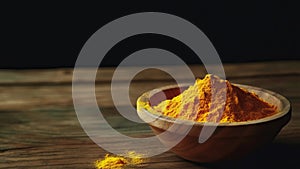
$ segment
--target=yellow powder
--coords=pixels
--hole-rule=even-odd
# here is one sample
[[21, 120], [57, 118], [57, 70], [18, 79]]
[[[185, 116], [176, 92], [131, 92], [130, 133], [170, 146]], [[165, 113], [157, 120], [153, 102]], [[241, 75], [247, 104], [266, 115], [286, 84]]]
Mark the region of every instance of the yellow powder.
[[95, 161], [95, 163], [94, 165], [96, 169], [123, 169], [129, 166], [135, 166], [143, 163], [144, 161], [144, 160], [141, 154], [138, 154], [133, 151], [130, 151], [126, 153], [127, 158], [122, 156], [117, 155], [115, 156], [107, 154], [105, 155], [104, 159]]
[[[193, 86], [191, 86], [181, 94], [177, 96], [170, 100], [165, 100], [156, 106], [152, 107], [161, 114], [175, 118], [179, 118], [189, 120], [193, 120], [199, 122], [219, 122], [236, 122], [254, 120], [266, 117], [272, 115], [276, 113], [276, 107], [267, 103], [262, 100], [256, 95], [229, 83], [227, 80], [223, 80], [216, 76], [212, 75], [208, 75], [202, 80], [197, 78]], [[226, 100], [224, 108], [220, 102]], [[212, 99], [212, 92], [214, 92], [214, 99]], [[227, 85], [227, 89], [221, 86]]]
[[105, 158], [102, 160], [97, 160], [95, 163], [95, 167], [98, 169], [121, 169], [126, 165], [129, 163], [124, 157], [116, 156], [112, 156], [108, 154], [106, 154]]

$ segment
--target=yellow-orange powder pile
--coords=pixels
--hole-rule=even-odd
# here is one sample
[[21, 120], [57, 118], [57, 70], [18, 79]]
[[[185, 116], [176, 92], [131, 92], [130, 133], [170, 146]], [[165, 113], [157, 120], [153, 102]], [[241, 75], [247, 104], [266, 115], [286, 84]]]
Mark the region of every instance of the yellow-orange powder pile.
[[94, 164], [96, 169], [124, 169], [126, 168], [135, 166], [135, 167], [143, 163], [144, 161], [143, 157], [141, 154], [137, 154], [137, 153], [133, 151], [130, 151], [126, 153], [127, 158], [119, 155], [112, 155], [106, 154], [104, 158], [105, 159], [95, 161], [95, 163]]
[[[177, 96], [170, 100], [165, 100], [156, 106], [152, 107], [157, 111], [164, 115], [169, 116], [175, 118], [179, 118], [189, 120], [193, 120], [199, 122], [219, 122], [237, 122], [254, 120], [266, 117], [272, 115], [276, 113], [276, 107], [267, 103], [261, 99], [256, 95], [238, 87], [230, 83], [226, 80], [223, 80], [216, 76], [208, 74], [203, 80], [200, 79], [196, 79], [195, 84], [191, 86], [181, 94]], [[212, 99], [212, 92], [214, 92], [214, 99]], [[220, 102], [223, 101], [223, 107]], [[226, 99], [225, 105], [224, 107], [224, 102]], [[223, 87], [217, 87], [222, 85]], [[227, 90], [225, 86], [226, 83]], [[223, 97], [226, 95], [226, 98]]]

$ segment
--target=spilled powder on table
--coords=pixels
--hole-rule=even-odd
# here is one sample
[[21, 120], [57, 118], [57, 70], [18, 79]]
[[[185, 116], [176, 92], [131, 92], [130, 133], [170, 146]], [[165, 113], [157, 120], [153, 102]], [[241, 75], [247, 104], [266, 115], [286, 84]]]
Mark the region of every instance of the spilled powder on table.
[[[125, 156], [118, 155], [114, 155], [106, 154], [104, 158], [105, 159], [95, 161], [94, 165], [96, 169], [125, 169], [131, 167], [137, 167], [146, 161], [144, 159], [142, 154], [137, 154], [137, 153], [133, 151], [128, 151]], [[123, 157], [126, 156], [128, 157]]]

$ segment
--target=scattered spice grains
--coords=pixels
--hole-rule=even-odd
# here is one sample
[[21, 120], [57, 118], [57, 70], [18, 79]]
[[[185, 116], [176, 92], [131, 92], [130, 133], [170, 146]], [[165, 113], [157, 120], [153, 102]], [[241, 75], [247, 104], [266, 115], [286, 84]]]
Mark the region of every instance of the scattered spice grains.
[[105, 159], [95, 161], [94, 165], [96, 169], [124, 169], [133, 166], [137, 166], [143, 163], [144, 162], [143, 155], [141, 154], [137, 154], [137, 153], [133, 151], [128, 151], [124, 156], [120, 155], [112, 155], [106, 154], [104, 158]]
[[[237, 122], [255, 120], [269, 116], [273, 115], [277, 112], [276, 107], [260, 99], [256, 94], [249, 92], [230, 83], [229, 81], [221, 79], [215, 75], [207, 74], [203, 80], [199, 79], [196, 79], [195, 84], [191, 86], [181, 94], [169, 100], [165, 100], [156, 106], [153, 107], [154, 110], [164, 115], [175, 118], [178, 118], [200, 122], [228, 122]], [[216, 93], [214, 99], [212, 99], [212, 92]], [[224, 106], [219, 106], [222, 105], [221, 101], [226, 101]], [[226, 95], [225, 99], [219, 99], [224, 97]], [[150, 106], [147, 107], [151, 109]]]

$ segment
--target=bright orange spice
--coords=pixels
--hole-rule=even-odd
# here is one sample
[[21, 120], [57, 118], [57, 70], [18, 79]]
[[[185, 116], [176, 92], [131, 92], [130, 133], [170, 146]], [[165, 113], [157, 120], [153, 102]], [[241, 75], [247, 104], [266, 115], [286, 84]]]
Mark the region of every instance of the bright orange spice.
[[[196, 121], [199, 122], [237, 122], [254, 120], [266, 117], [272, 115], [276, 113], [276, 107], [266, 102], [261, 99], [255, 94], [247, 91], [232, 84], [228, 80], [223, 80], [216, 76], [208, 74], [203, 80], [199, 79], [196, 79], [195, 83], [182, 93], [170, 100], [166, 100], [155, 106], [152, 108], [154, 109], [162, 114], [170, 117]], [[214, 99], [212, 99], [212, 92], [214, 92]], [[225, 101], [225, 106], [221, 102], [221, 101]]]
[[133, 151], [130, 151], [126, 153], [127, 158], [120, 155], [112, 155], [106, 154], [104, 158], [104, 159], [95, 161], [94, 165], [96, 169], [123, 169], [127, 168], [138, 167], [144, 162], [145, 162], [145, 159], [144, 159], [142, 154], [137, 154], [137, 153]]

